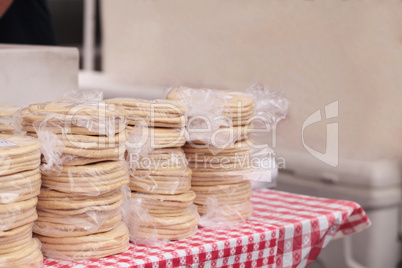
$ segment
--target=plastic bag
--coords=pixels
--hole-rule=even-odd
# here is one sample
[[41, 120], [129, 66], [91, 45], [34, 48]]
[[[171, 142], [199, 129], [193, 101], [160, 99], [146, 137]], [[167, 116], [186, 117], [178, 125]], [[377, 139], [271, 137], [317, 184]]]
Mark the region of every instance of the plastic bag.
[[252, 195], [251, 185], [250, 181], [238, 181], [237, 183], [223, 184], [207, 185], [193, 186], [192, 189], [197, 195], [194, 202], [198, 207], [198, 210], [201, 215], [200, 225], [207, 228], [225, 227], [234, 222], [238, 222], [243, 221], [250, 217], [252, 212], [252, 207], [249, 200]]
[[43, 260], [43, 256], [41, 250], [41, 243], [36, 239], [30, 239], [28, 244], [22, 248], [16, 250], [8, 253], [0, 254], [0, 268], [19, 267], [24, 267], [37, 268], [42, 267]]
[[1, 181], [1, 177], [4, 176], [14, 174], [21, 172], [35, 169], [39, 167], [40, 161], [40, 144], [37, 139], [29, 137], [22, 137], [12, 136], [14, 137], [0, 138], [0, 183]]
[[129, 249], [129, 237], [127, 228], [124, 223], [120, 222], [115, 228], [109, 231], [82, 236], [74, 237], [70, 237], [67, 239], [62, 239], [54, 237], [48, 237], [36, 234], [33, 236], [40, 240], [42, 244], [42, 251], [45, 256], [52, 258], [67, 260], [73, 260], [96, 259], [125, 252]]
[[147, 147], [151, 150], [161, 148], [181, 147], [185, 144], [186, 140], [186, 133], [184, 128], [162, 128], [142, 127], [138, 127], [139, 126], [133, 127], [128, 126], [126, 129], [128, 136], [128, 142], [131, 144], [137, 144], [137, 146], [132, 146], [135, 148]]
[[29, 136], [37, 136], [42, 144], [41, 149], [44, 159], [43, 171], [54, 169], [59, 169], [64, 165], [80, 165], [108, 160], [124, 160], [126, 136], [124, 131], [125, 125], [125, 119], [124, 110], [112, 104], [108, 105], [101, 102], [87, 103], [65, 102], [54, 102], [56, 103], [34, 104], [21, 111], [20, 118], [15, 121], [20, 121], [22, 130], [27, 131]]
[[20, 122], [22, 131], [34, 133], [37, 129], [33, 126], [35, 121], [37, 127], [41, 126], [42, 131], [45, 129], [57, 134], [66, 134], [83, 135], [114, 136], [118, 133], [124, 131], [126, 120], [124, 109], [113, 104], [107, 104], [103, 102], [61, 101], [59, 102], [53, 102], [37, 104], [32, 104], [21, 112], [21, 118]]
[[191, 169], [188, 168], [188, 164], [183, 151], [181, 148], [167, 148], [150, 151], [147, 156], [139, 156], [137, 162], [132, 162], [135, 158], [130, 154], [130, 165], [135, 167], [135, 169], [130, 171], [131, 179], [129, 186], [132, 191], [159, 194], [181, 194], [189, 191], [191, 186]]
[[280, 120], [284, 119], [287, 117], [289, 106], [289, 102], [285, 95], [283, 91], [271, 92], [265, 85], [261, 84], [255, 84], [248, 88], [245, 92], [252, 96], [254, 100], [255, 104], [255, 113], [256, 117], [253, 121], [256, 128], [262, 128], [267, 127], [268, 131], [272, 130]]
[[130, 240], [135, 243], [146, 244], [164, 243], [173, 240], [180, 240], [194, 235], [198, 229], [199, 215], [193, 203], [195, 196], [194, 192], [188, 192], [184, 194], [174, 195], [162, 195], [138, 193], [133, 192], [131, 197], [123, 206], [124, 216], [124, 220], [129, 228], [130, 236]]
[[17, 106], [7, 105], [0, 105], [0, 133], [7, 134], [12, 134], [12, 133], [15, 129], [13, 126], [13, 124], [12, 115], [20, 109], [22, 107]]
[[14, 202], [22, 201], [30, 199], [35, 197], [39, 195], [41, 186], [41, 174], [39, 168], [35, 168], [37, 169], [26, 171], [20, 172], [12, 175], [0, 176], [0, 204], [6, 204]]
[[33, 229], [35, 233], [49, 237], [58, 237], [62, 238], [83, 236], [91, 234], [109, 231], [115, 228], [121, 221], [120, 208], [123, 202], [123, 192], [119, 189], [96, 196], [87, 196], [79, 194], [64, 193], [44, 188], [42, 188], [37, 207], [39, 218], [34, 224]]
[[186, 124], [185, 110], [179, 101], [171, 100], [143, 100], [131, 98], [117, 98], [105, 100], [105, 102], [121, 106], [124, 108], [127, 114], [127, 124], [131, 126], [135, 126], [139, 124], [143, 121], [147, 121], [149, 127], [178, 128], [183, 128]]
[[17, 251], [26, 247], [31, 243], [32, 237], [32, 223], [29, 223], [10, 230], [2, 231], [0, 231], [0, 249], [1, 251], [0, 258], [1, 260], [1, 255], [4, 254], [11, 253]]
[[42, 186], [52, 190], [67, 193], [86, 196], [94, 196], [101, 195], [105, 193], [113, 191], [129, 183], [129, 175], [125, 161], [106, 161], [80, 166], [64, 166], [60, 171], [48, 171], [42, 175]]
[[[201, 223], [204, 227], [227, 226], [234, 222], [241, 222], [251, 216], [252, 208], [249, 198], [252, 194], [251, 181], [255, 181], [267, 183], [271, 182], [272, 173], [276, 171], [273, 151], [266, 144], [256, 144], [253, 138], [255, 128], [266, 128], [265, 134], [274, 128], [279, 120], [286, 117], [288, 106], [287, 100], [281, 92], [272, 93], [265, 87], [261, 85], [254, 85], [245, 92], [216, 91], [208, 89], [197, 89], [181, 88], [170, 90], [167, 99], [180, 99], [187, 109], [189, 138], [184, 148], [189, 165], [192, 170], [192, 189], [197, 195], [196, 203], [201, 214]], [[241, 195], [234, 190], [245, 184], [249, 185], [241, 191], [248, 197], [236, 201]], [[193, 117], [196, 124], [197, 128], [191, 128]], [[258, 135], [262, 131], [256, 131]], [[214, 189], [220, 189], [216, 193]], [[220, 121], [223, 117], [226, 120]]]
[[36, 205], [39, 200], [35, 197], [30, 199], [22, 201], [5, 204], [0, 205], [0, 231], [4, 231], [19, 227], [26, 224], [34, 222], [37, 218]]
[[[238, 137], [226, 134], [225, 133], [230, 132], [230, 130], [221, 131], [221, 128], [229, 128], [233, 126], [232, 117], [232, 111], [229, 102], [230, 96], [218, 91], [210, 89], [196, 89], [181, 87], [179, 88], [171, 89], [167, 96], [167, 99], [174, 100], [179, 100], [186, 110], [187, 122], [186, 128], [188, 133], [188, 142], [192, 142], [206, 144], [210, 144], [217, 148], [227, 144], [229, 145], [235, 141]], [[216, 137], [218, 133], [222, 135], [217, 137]]]

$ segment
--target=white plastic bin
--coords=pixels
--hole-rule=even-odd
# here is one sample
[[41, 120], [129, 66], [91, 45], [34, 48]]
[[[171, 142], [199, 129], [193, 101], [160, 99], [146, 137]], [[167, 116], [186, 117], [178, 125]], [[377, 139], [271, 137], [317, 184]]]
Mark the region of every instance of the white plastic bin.
[[[323, 250], [318, 259], [311, 267], [329, 268], [350, 267], [362, 267], [356, 264], [352, 264], [353, 260], [365, 267], [371, 268], [396, 267], [401, 259], [401, 243], [399, 239], [401, 198], [401, 182], [400, 171], [396, 162], [392, 161], [359, 161], [340, 159], [339, 166], [335, 168], [327, 166], [309, 155], [301, 153], [277, 152], [286, 159], [286, 169], [279, 172], [276, 189], [290, 192], [329, 198], [350, 200], [359, 203], [364, 208], [373, 225], [365, 231], [350, 236], [350, 242], [344, 239], [334, 240]], [[350, 243], [351, 250], [345, 249], [345, 243]], [[350, 259], [344, 252], [351, 252]]]

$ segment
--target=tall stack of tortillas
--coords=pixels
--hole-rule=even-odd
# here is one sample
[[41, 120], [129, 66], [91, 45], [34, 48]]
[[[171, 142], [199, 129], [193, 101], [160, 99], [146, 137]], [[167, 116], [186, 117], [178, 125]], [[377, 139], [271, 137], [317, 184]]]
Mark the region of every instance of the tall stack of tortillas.
[[1, 123], [1, 119], [8, 118], [6, 117], [11, 117], [16, 111], [20, 109], [21, 108], [17, 106], [7, 105], [0, 105], [0, 138], [3, 138], [13, 136], [13, 133], [15, 129], [11, 126], [12, 124], [12, 122], [11, 121], [6, 123], [2, 122]]
[[40, 249], [40, 245], [36, 239], [32, 239], [32, 226], [37, 217], [36, 207], [41, 185], [41, 174], [39, 169], [40, 161], [40, 144], [36, 139], [29, 137], [12, 137], [4, 138], [0, 137], [0, 267], [40, 267], [43, 259]]
[[[252, 128], [251, 121], [254, 115], [254, 101], [249, 95], [241, 93], [222, 92], [203, 89], [176, 88], [171, 90], [167, 97], [171, 100], [180, 100], [182, 104], [192, 110], [188, 114], [190, 121], [195, 118], [204, 120], [203, 124], [207, 130], [204, 136], [196, 132], [189, 126], [190, 139], [183, 148], [192, 171], [192, 189], [196, 194], [195, 203], [201, 216], [201, 224], [210, 226], [219, 223], [229, 223], [244, 220], [252, 215], [252, 206], [249, 199], [253, 195], [249, 175], [253, 170], [250, 157], [252, 149], [248, 136]], [[225, 121], [217, 124], [221, 120]]]
[[43, 156], [42, 177], [43, 184], [38, 202], [38, 218], [33, 227], [35, 235], [42, 243], [42, 250], [45, 256], [62, 259], [86, 259], [99, 258], [123, 252], [129, 248], [129, 237], [127, 228], [123, 222], [120, 210], [123, 200], [123, 194], [121, 187], [128, 184], [129, 180], [128, 172], [124, 159], [126, 138], [124, 133], [125, 123], [125, 111], [118, 107], [100, 102], [66, 102], [34, 104], [22, 111], [23, 116], [21, 122], [22, 130], [27, 131], [29, 135], [38, 137], [41, 143]]
[[131, 136], [128, 140], [128, 152], [127, 159], [131, 167], [130, 187], [134, 201], [128, 209], [131, 212], [128, 221], [132, 241], [157, 239], [166, 240], [177, 240], [189, 237], [196, 233], [199, 216], [193, 204], [196, 195], [191, 191], [191, 170], [188, 166], [182, 147], [186, 140], [185, 132], [183, 128], [186, 123], [184, 108], [176, 101], [159, 100], [155, 101], [148, 101], [126, 98], [109, 100], [105, 102], [123, 106], [127, 112], [128, 120], [127, 133]]

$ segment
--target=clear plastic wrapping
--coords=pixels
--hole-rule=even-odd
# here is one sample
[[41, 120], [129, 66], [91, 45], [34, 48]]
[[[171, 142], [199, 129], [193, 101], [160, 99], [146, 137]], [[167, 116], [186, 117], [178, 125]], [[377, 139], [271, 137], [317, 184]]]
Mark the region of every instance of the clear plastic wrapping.
[[121, 221], [120, 208], [123, 202], [123, 192], [119, 189], [96, 196], [87, 196], [79, 194], [69, 193], [65, 193], [43, 188], [39, 197], [37, 208], [39, 218], [34, 224], [33, 230], [37, 234], [49, 237], [59, 237], [64, 239], [68, 237], [76, 237], [109, 231], [116, 227]]
[[254, 115], [254, 103], [252, 97], [247, 94], [238, 92], [228, 92], [209, 89], [196, 89], [181, 87], [170, 90], [166, 98], [170, 99], [179, 100], [186, 109], [186, 114], [188, 118], [187, 128], [188, 136], [188, 143], [203, 144], [210, 145], [214, 150], [230, 146], [238, 140], [244, 139], [251, 130], [253, 126], [251, 123]]
[[[186, 132], [184, 128], [172, 128], [172, 124], [166, 124], [166, 118], [149, 115], [149, 111], [145, 111], [148, 116], [139, 121], [128, 123], [136, 125], [127, 127], [129, 135], [127, 146], [127, 154], [126, 158], [130, 168], [130, 182], [129, 186], [133, 196], [125, 201], [122, 211], [124, 221], [128, 226], [130, 234], [130, 240], [136, 243], [152, 244], [166, 241], [183, 239], [193, 235], [197, 232], [199, 216], [193, 202], [195, 194], [189, 191], [191, 187], [191, 171], [182, 148], [186, 141]], [[178, 121], [185, 122], [185, 118], [181, 116]], [[159, 106], [155, 110], [163, 112]], [[166, 127], [162, 128], [163, 123]]]
[[115, 228], [109, 231], [76, 237], [66, 237], [62, 239], [55, 237], [49, 237], [36, 234], [33, 236], [37, 238], [41, 241], [43, 254], [48, 257], [59, 259], [70, 260], [96, 259], [124, 252], [128, 250], [129, 246], [129, 236], [127, 226], [120, 221]]
[[188, 192], [191, 186], [191, 169], [188, 168], [188, 164], [183, 151], [181, 148], [165, 148], [150, 151], [147, 155], [141, 156], [142, 155], [136, 156], [131, 153], [128, 156], [129, 163], [132, 168], [130, 171], [130, 181], [129, 188], [133, 191], [157, 194], [179, 194]]
[[129, 228], [130, 234], [130, 240], [135, 243], [148, 244], [153, 244], [159, 242], [184, 239], [195, 234], [198, 229], [199, 215], [196, 208], [192, 203], [196, 195], [192, 192], [188, 192], [184, 194], [172, 195], [164, 195], [148, 194], [133, 192], [132, 197], [124, 204], [123, 209], [124, 220]]
[[188, 134], [187, 140], [207, 144], [221, 144], [227, 142], [231, 142], [226, 140], [226, 136], [224, 140], [215, 140], [214, 133], [220, 132], [220, 128], [232, 126], [231, 110], [228, 102], [229, 96], [218, 91], [207, 89], [194, 89], [182, 87], [171, 89], [167, 96], [167, 99], [172, 100], [178, 100], [185, 108], [187, 119], [187, 123], [186, 127]]
[[39, 127], [42, 130], [47, 130], [53, 133], [60, 134], [70, 133], [76, 135], [85, 135], [114, 136], [118, 133], [124, 130], [126, 122], [125, 110], [113, 104], [107, 104], [103, 102], [75, 101], [61, 101], [59, 102], [53, 102], [36, 104], [32, 104], [28, 107], [20, 112], [20, 120], [21, 130], [28, 132], [35, 133]]
[[36, 239], [30, 239], [28, 243], [23, 247], [11, 252], [5, 253], [0, 254], [0, 268], [19, 267], [23, 267], [38, 268], [42, 266], [43, 256], [41, 250], [41, 243]]
[[15, 202], [27, 200], [35, 197], [39, 195], [41, 186], [41, 174], [39, 168], [37, 168], [32, 170], [20, 172], [12, 175], [0, 176], [0, 205]]
[[214, 185], [207, 185], [193, 186], [191, 189], [197, 193], [194, 203], [198, 206], [198, 212], [201, 214], [200, 225], [209, 228], [225, 227], [234, 222], [240, 222], [245, 220], [252, 215], [252, 206], [250, 200], [249, 200], [252, 195], [251, 185], [250, 181], [240, 181], [237, 183]]
[[0, 138], [0, 183], [1, 181], [1, 177], [21, 172], [38, 168], [40, 163], [40, 143], [36, 139], [29, 137], [20, 137], [15, 136], [7, 138]]
[[11, 135], [11, 134], [15, 129], [13, 126], [13, 124], [12, 115], [20, 109], [21, 107], [10, 105], [0, 105], [0, 133], [3, 133]]
[[0, 231], [4, 231], [19, 227], [32, 222], [36, 220], [38, 216], [36, 210], [36, 205], [39, 200], [35, 197], [27, 200], [5, 204], [0, 205]]
[[164, 148], [181, 147], [185, 144], [186, 140], [186, 133], [184, 128], [155, 128], [143, 126], [141, 127], [136, 126], [136, 127], [127, 126], [126, 130], [127, 132], [129, 145], [130, 144], [136, 145], [134, 147], [138, 148], [138, 146], [148, 146], [152, 149]]
[[36, 206], [41, 185], [41, 175], [39, 170], [40, 160], [40, 144], [36, 139], [29, 137], [14, 137], [0, 139], [0, 267], [40, 267], [42, 263], [43, 258], [38, 241], [32, 239], [32, 224], [38, 217], [36, 210]]
[[137, 125], [143, 121], [147, 121], [149, 127], [177, 128], [179, 129], [185, 127], [186, 123], [185, 110], [183, 106], [178, 101], [172, 100], [143, 100], [131, 98], [117, 98], [105, 100], [105, 102], [121, 106], [124, 108], [127, 114], [127, 124], [131, 126]]
[[265, 85], [261, 84], [255, 84], [248, 88], [245, 92], [250, 95], [254, 99], [255, 105], [255, 113], [256, 117], [253, 123], [256, 128], [260, 128], [268, 127], [267, 130], [271, 130], [276, 127], [276, 124], [287, 117], [289, 106], [289, 102], [285, 95], [283, 91], [271, 92]]
[[36, 137], [40, 140], [44, 163], [42, 170], [60, 169], [62, 165], [81, 165], [108, 160], [123, 160], [125, 151], [126, 134], [124, 130], [125, 126], [125, 113], [123, 109], [112, 104], [107, 104], [100, 102], [87, 103], [77, 102], [53, 102], [55, 103], [34, 104], [22, 111], [20, 117], [21, 129], [28, 132], [27, 135]]
[[78, 194], [86, 196], [95, 196], [110, 192], [123, 186], [129, 183], [129, 175], [125, 161], [106, 161], [80, 166], [63, 166], [61, 170], [50, 170], [45, 172], [42, 177], [42, 186], [54, 190], [65, 193]]
[[279, 120], [286, 117], [288, 106], [288, 102], [282, 92], [271, 93], [264, 85], [254, 85], [244, 92], [234, 92], [205, 89], [177, 88], [171, 89], [166, 98], [180, 100], [187, 111], [188, 123], [186, 129], [188, 133], [188, 139], [184, 149], [189, 165], [192, 170], [192, 190], [198, 195], [195, 201], [202, 216], [200, 222], [204, 227], [211, 228], [218, 226], [226, 226], [234, 222], [242, 221], [251, 216], [252, 208], [249, 198], [253, 195], [250, 181], [271, 182], [271, 171], [276, 169], [273, 152], [267, 145], [254, 143], [255, 133], [264, 135], [274, 128]]
[[0, 231], [0, 252], [1, 250], [0, 258], [1, 260], [1, 255], [4, 254], [11, 253], [17, 251], [26, 247], [31, 243], [32, 237], [32, 223], [29, 223], [10, 230], [2, 231]]

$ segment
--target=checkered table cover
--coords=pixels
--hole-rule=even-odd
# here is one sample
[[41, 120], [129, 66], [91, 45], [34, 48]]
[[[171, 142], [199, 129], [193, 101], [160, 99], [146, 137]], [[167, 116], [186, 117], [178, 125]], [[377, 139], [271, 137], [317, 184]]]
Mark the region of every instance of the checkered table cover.
[[247, 222], [235, 225], [232, 229], [214, 230], [200, 228], [196, 235], [188, 239], [152, 246], [132, 245], [127, 252], [117, 255], [100, 259], [74, 262], [56, 260], [48, 258], [44, 260], [44, 267], [58, 268], [105, 267], [172, 267], [185, 266], [208, 267], [304, 267], [316, 259], [323, 248], [335, 237], [340, 237], [360, 231], [370, 226], [370, 221], [361, 206], [350, 201], [327, 199], [270, 190], [262, 190], [254, 193], [252, 200], [254, 207], [254, 214]]

